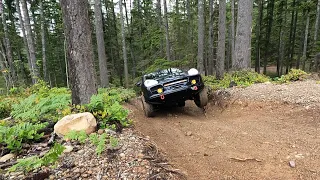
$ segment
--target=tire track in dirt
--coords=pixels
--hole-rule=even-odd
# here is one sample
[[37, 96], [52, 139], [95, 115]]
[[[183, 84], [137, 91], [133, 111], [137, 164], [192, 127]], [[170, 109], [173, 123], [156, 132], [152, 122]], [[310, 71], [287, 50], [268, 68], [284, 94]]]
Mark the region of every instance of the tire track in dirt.
[[[131, 117], [134, 121], [135, 127], [137, 130], [150, 137], [167, 156], [172, 163], [177, 167], [186, 172], [188, 179], [308, 179], [320, 179], [320, 134], [319, 130], [320, 124], [320, 115], [319, 111], [291, 105], [278, 103], [245, 102], [237, 103], [231, 105], [223, 111], [215, 106], [210, 106], [206, 115], [190, 101], [186, 103], [186, 107], [168, 109], [158, 112], [154, 118], [145, 118], [140, 101], [136, 101], [126, 106], [131, 110]], [[290, 160], [294, 160], [296, 164], [296, 168], [291, 168], [288, 164]]]

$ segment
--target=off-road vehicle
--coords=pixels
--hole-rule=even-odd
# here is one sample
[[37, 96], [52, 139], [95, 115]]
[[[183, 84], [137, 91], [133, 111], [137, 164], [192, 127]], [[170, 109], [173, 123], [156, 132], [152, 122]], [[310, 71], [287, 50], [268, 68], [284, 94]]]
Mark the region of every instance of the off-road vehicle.
[[144, 111], [146, 116], [150, 117], [154, 116], [154, 111], [164, 106], [178, 106], [182, 107], [185, 106], [185, 100], [193, 100], [198, 107], [202, 108], [207, 105], [208, 101], [207, 89], [205, 86], [201, 76], [197, 70], [193, 68], [188, 71], [183, 71], [179, 69], [175, 68], [170, 68], [168, 69], [158, 70], [158, 71], [143, 75], [142, 80], [137, 83], [137, 86], [140, 86], [142, 94], [141, 97], [142, 102]]

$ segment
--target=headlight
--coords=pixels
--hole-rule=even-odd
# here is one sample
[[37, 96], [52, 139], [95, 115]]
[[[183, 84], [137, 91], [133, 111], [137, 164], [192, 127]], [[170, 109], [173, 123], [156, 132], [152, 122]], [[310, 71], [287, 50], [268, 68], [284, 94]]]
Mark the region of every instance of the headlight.
[[146, 87], [150, 87], [158, 84], [158, 81], [154, 80], [146, 80], [144, 83], [144, 84]]
[[193, 68], [192, 68], [188, 71], [188, 75], [192, 76], [195, 75], [199, 74], [199, 71], [197, 69]]
[[194, 78], [191, 82], [192, 85], [196, 84], [196, 80]]
[[158, 88], [157, 91], [160, 95], [163, 91], [163, 89], [162, 88]]

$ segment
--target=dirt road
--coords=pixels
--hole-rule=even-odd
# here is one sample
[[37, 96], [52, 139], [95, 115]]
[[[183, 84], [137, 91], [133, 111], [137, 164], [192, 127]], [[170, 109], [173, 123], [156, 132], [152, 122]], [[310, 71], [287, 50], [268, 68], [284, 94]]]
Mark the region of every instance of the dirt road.
[[[178, 108], [163, 110], [157, 113], [156, 117], [152, 118], [145, 118], [139, 101], [127, 106], [132, 110], [131, 116], [135, 123], [136, 129], [152, 139], [165, 154], [174, 165], [186, 173], [188, 179], [201, 179], [205, 180], [210, 179], [320, 179], [320, 112], [318, 108], [311, 109], [291, 104], [283, 103], [251, 102], [239, 100], [223, 110], [216, 106], [210, 106], [205, 114], [190, 101], [184, 108]], [[293, 168], [288, 165], [290, 161], [292, 161]]]

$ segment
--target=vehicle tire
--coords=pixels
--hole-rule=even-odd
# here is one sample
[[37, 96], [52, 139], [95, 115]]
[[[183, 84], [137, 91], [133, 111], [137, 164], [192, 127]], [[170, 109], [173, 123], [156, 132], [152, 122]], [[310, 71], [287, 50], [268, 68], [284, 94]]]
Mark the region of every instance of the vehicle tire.
[[154, 117], [154, 109], [153, 105], [148, 103], [145, 101], [145, 98], [142, 94], [141, 98], [144, 112], [146, 117]]
[[194, 97], [194, 101], [196, 105], [200, 108], [201, 108], [205, 107], [208, 103], [208, 91], [207, 87], [205, 87]]
[[178, 102], [178, 107], [185, 107], [185, 101], [180, 101], [182, 102]]

